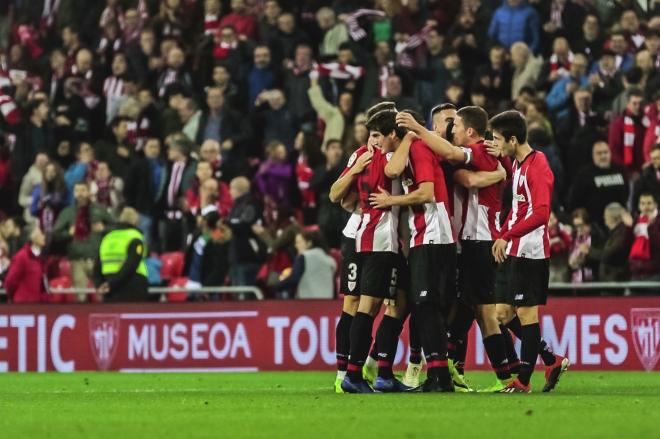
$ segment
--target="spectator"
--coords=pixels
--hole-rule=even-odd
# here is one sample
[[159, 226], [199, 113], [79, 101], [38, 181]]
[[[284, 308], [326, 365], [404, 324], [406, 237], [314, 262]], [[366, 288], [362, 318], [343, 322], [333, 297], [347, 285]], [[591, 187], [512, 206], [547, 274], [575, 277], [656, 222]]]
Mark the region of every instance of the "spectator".
[[[91, 281], [93, 266], [93, 262], [99, 247], [102, 233], [115, 222], [113, 218], [104, 207], [91, 201], [89, 187], [86, 182], [77, 182], [73, 188], [75, 204], [64, 209], [60, 214], [55, 225], [53, 233], [53, 241], [66, 244], [67, 250], [67, 256], [71, 264], [71, 274], [73, 287], [78, 289], [87, 288]], [[86, 301], [86, 294], [79, 294], [77, 299], [81, 302]]]
[[20, 206], [24, 209], [23, 218], [29, 226], [34, 226], [36, 222], [35, 218], [31, 213], [31, 207], [33, 199], [33, 192], [35, 187], [41, 185], [44, 170], [50, 161], [46, 153], [39, 153], [36, 156], [33, 164], [23, 178], [20, 185], [18, 201]]
[[624, 33], [619, 31], [620, 32], [614, 32], [610, 37], [609, 43], [610, 49], [616, 54], [616, 65], [617, 69], [624, 72], [633, 66], [634, 62], [634, 58], [629, 51], [629, 44]]
[[106, 123], [112, 121], [117, 114], [121, 103], [126, 99], [128, 90], [125, 86], [125, 81], [128, 75], [128, 65], [126, 55], [120, 52], [115, 54], [112, 63], [112, 75], [106, 78], [103, 85], [103, 93], [106, 103], [106, 108], [105, 112], [106, 118]]
[[65, 180], [69, 195], [69, 202], [71, 201], [73, 192], [73, 186], [79, 182], [90, 182], [94, 175], [99, 162], [95, 158], [94, 150], [88, 142], [82, 142], [76, 146], [76, 162], [69, 166], [65, 173]]
[[630, 91], [628, 102], [625, 109], [624, 114], [613, 119], [609, 127], [609, 143], [611, 148], [613, 161], [617, 164], [624, 167], [627, 175], [639, 174], [644, 163], [644, 155], [643, 146], [645, 131], [642, 119], [642, 109], [643, 93], [640, 89], [635, 89]]
[[[284, 90], [289, 99], [289, 109], [293, 116], [297, 128], [309, 131], [313, 130], [313, 126], [315, 119], [314, 112], [307, 94], [307, 91], [310, 87], [309, 73], [312, 68], [312, 50], [310, 46], [306, 44], [299, 44], [295, 49], [295, 56], [292, 65], [285, 71], [284, 78]], [[281, 19], [288, 14], [282, 14]]]
[[655, 196], [650, 193], [646, 192], [640, 194], [638, 206], [640, 214], [634, 227], [634, 241], [629, 255], [632, 280], [637, 281], [656, 281], [660, 280], [660, 219], [658, 216], [658, 205]]
[[503, 4], [497, 9], [492, 17], [488, 31], [488, 34], [491, 39], [495, 40], [508, 49], [515, 43], [519, 41], [525, 42], [531, 49], [534, 53], [538, 53], [540, 46], [540, 37], [539, 33], [540, 25], [539, 17], [535, 9], [524, 0], [504, 0]]
[[601, 33], [599, 20], [597, 15], [592, 14], [588, 14], [585, 18], [582, 25], [582, 35], [576, 40], [571, 39], [571, 41], [576, 41], [574, 48], [577, 53], [585, 53], [589, 58], [592, 61], [599, 59], [603, 50], [604, 40]]
[[32, 232], [30, 236], [30, 242], [25, 244], [21, 250], [11, 259], [11, 263], [4, 284], [8, 298], [11, 303], [32, 303], [47, 302], [48, 298], [46, 288], [46, 261], [44, 253], [44, 249], [46, 245], [46, 237], [37, 226]]
[[294, 145], [294, 149], [297, 153], [295, 172], [296, 176], [297, 186], [301, 196], [301, 203], [303, 214], [304, 224], [316, 224], [317, 220], [317, 195], [310, 185], [310, 183], [314, 177], [314, 170], [323, 160], [318, 137], [312, 133], [306, 133], [301, 131], [297, 134]]
[[127, 50], [127, 55], [129, 64], [136, 75], [139, 83], [144, 84], [155, 84], [158, 78], [158, 72], [164, 64], [163, 59], [159, 56], [156, 45], [156, 36], [152, 28], [145, 28], [140, 31], [139, 41], [128, 45]]
[[528, 102], [525, 111], [525, 116], [529, 125], [534, 123], [544, 130], [545, 134], [552, 140], [553, 134], [552, 124], [548, 118], [548, 107], [543, 99], [535, 98]]
[[[324, 153], [325, 155], [325, 163], [316, 167], [313, 172], [313, 177], [310, 182], [310, 189], [316, 193], [318, 202], [318, 224], [326, 241], [331, 248], [339, 248], [341, 243], [342, 230], [346, 222], [347, 216], [341, 207], [334, 203], [330, 203], [329, 196], [330, 188], [334, 182], [338, 179], [344, 167], [343, 153], [341, 143], [336, 139], [327, 142]], [[366, 140], [362, 144], [366, 144]]]
[[576, 283], [590, 282], [595, 280], [598, 273], [598, 262], [590, 257], [591, 248], [600, 244], [600, 235], [598, 227], [590, 223], [588, 212], [584, 208], [580, 208], [573, 211], [572, 215], [573, 237], [568, 260], [569, 267], [571, 270], [571, 282]]
[[[536, 84], [536, 89], [544, 91], [550, 91], [558, 80], [569, 75], [573, 61], [574, 55], [570, 48], [568, 40], [561, 36], [554, 39], [552, 49], [552, 53], [549, 59], [545, 61]], [[588, 60], [585, 59], [584, 65], [585, 69], [588, 65]]]
[[268, 46], [263, 45], [255, 47], [253, 54], [253, 66], [250, 70], [247, 77], [248, 89], [248, 108], [254, 107], [257, 98], [263, 91], [273, 89], [276, 84], [276, 73], [271, 64], [271, 52]]
[[231, 13], [223, 17], [220, 23], [220, 27], [232, 26], [241, 40], [255, 40], [257, 29], [255, 17], [248, 12], [245, 0], [231, 0]]
[[293, 59], [297, 68], [305, 68], [305, 66], [299, 63], [298, 47], [302, 45], [309, 49], [311, 59], [311, 54], [312, 48], [306, 44], [307, 38], [306, 34], [296, 24], [295, 15], [289, 12], [283, 12], [277, 18], [277, 28], [269, 43], [269, 47], [273, 48], [273, 53], [276, 63], [288, 64], [289, 60]]
[[640, 88], [642, 77], [642, 70], [638, 67], [632, 67], [623, 74], [619, 73], [620, 81], [623, 86], [623, 88], [610, 104], [611, 106], [611, 112], [613, 116], [618, 116], [624, 113], [632, 92], [637, 92]]
[[617, 71], [615, 62], [616, 58], [613, 52], [609, 50], [603, 50], [599, 60], [593, 64], [589, 78], [589, 84], [593, 91], [594, 109], [601, 114], [610, 110], [613, 99], [621, 92], [621, 83]]
[[225, 64], [218, 64], [213, 67], [211, 82], [209, 87], [216, 87], [220, 89], [225, 100], [226, 105], [230, 108], [243, 113], [252, 105], [246, 101], [242, 88], [239, 88], [233, 77], [231, 72]]
[[202, 113], [198, 108], [197, 104], [192, 98], [187, 98], [182, 100], [181, 104], [178, 110], [182, 126], [182, 132], [191, 142], [195, 141], [200, 128], [200, 121]]
[[158, 203], [162, 213], [158, 228], [159, 240], [162, 250], [168, 252], [180, 250], [184, 245], [188, 233], [183, 210], [186, 191], [193, 185], [196, 167], [196, 163], [190, 156], [192, 144], [183, 134], [177, 134], [171, 140], [167, 150], [168, 163], [165, 169], [164, 186]]
[[585, 20], [585, 11], [582, 5], [575, 1], [569, 0], [554, 0], [540, 3], [538, 8], [540, 12], [543, 33], [541, 38], [544, 48], [543, 52], [547, 53], [548, 42], [559, 35], [563, 35], [571, 41], [576, 41], [580, 36], [580, 28]]
[[6, 252], [9, 257], [13, 257], [23, 245], [22, 232], [21, 228], [15, 218], [10, 217], [3, 220], [0, 224], [0, 240], [6, 247]]
[[229, 275], [233, 286], [252, 286], [256, 284], [256, 280], [260, 265], [264, 261], [265, 250], [252, 230], [252, 226], [261, 220], [261, 213], [262, 206], [250, 194], [250, 181], [244, 177], [235, 177], [230, 184], [230, 193], [233, 201], [233, 205], [227, 220], [227, 224], [232, 230], [233, 238], [230, 242], [229, 253], [230, 268]]
[[334, 297], [335, 289], [335, 273], [337, 269], [335, 260], [328, 254], [319, 231], [304, 231], [296, 235], [296, 247], [298, 254], [289, 276], [286, 277], [274, 287], [278, 290], [295, 291], [295, 299], [330, 299]]
[[222, 5], [220, 0], [205, 0], [203, 5], [204, 11], [203, 35], [207, 36], [212, 36], [219, 32], [222, 13]]
[[627, 202], [629, 191], [628, 180], [622, 167], [612, 162], [612, 157], [609, 146], [604, 141], [599, 141], [593, 144], [592, 153], [593, 163], [582, 168], [575, 177], [570, 193], [568, 205], [571, 210], [581, 207], [585, 207], [591, 218], [602, 218], [605, 207], [613, 202], [623, 204]]
[[338, 106], [331, 105], [325, 98], [322, 90], [318, 83], [318, 75], [315, 71], [310, 74], [311, 86], [307, 93], [314, 109], [325, 125], [322, 145], [325, 145], [329, 139], [342, 139], [348, 122], [353, 112], [353, 95], [349, 92], [342, 93], [339, 97]]
[[18, 140], [11, 157], [12, 169], [13, 175], [22, 177], [28, 170], [34, 161], [35, 157], [38, 153], [44, 153], [48, 154], [53, 150], [54, 144], [53, 133], [48, 121], [49, 119], [50, 109], [47, 101], [38, 99], [30, 101], [26, 110], [27, 119], [19, 129], [17, 138]]
[[217, 141], [221, 144], [223, 156], [231, 156], [231, 160], [240, 161], [246, 154], [242, 149], [249, 138], [249, 134], [250, 130], [245, 119], [238, 113], [227, 106], [221, 89], [217, 87], [208, 87], [206, 94], [206, 102], [208, 107], [208, 111], [203, 111], [199, 122], [199, 128], [196, 137], [196, 143], [201, 144], [210, 139]]
[[644, 154], [646, 163], [650, 162], [650, 154], [652, 147], [660, 142], [660, 88], [653, 94], [653, 101], [646, 106], [644, 113], [643, 123], [646, 127], [646, 132], [644, 140]]
[[546, 99], [549, 109], [557, 120], [567, 116], [572, 99], [572, 95], [581, 87], [586, 87], [588, 84], [587, 70], [588, 66], [588, 61], [585, 55], [581, 54], [576, 54], [570, 64], [569, 73], [561, 77], [555, 81]]
[[109, 168], [108, 164], [104, 162], [99, 162], [93, 179], [90, 183], [90, 193], [92, 201], [106, 207], [109, 212], [114, 216], [118, 216], [120, 207], [124, 205], [123, 194], [124, 183], [122, 179], [113, 175]]
[[[186, 206], [190, 213], [194, 216], [200, 215], [205, 206], [208, 204], [215, 206], [221, 217], [226, 217], [231, 208], [231, 198], [227, 184], [214, 178], [213, 172], [213, 168], [209, 162], [203, 161], [199, 161], [197, 165], [195, 182], [192, 187], [187, 190], [186, 195]], [[214, 199], [210, 201], [205, 194], [209, 188], [205, 187], [205, 183], [210, 180], [214, 181], [213, 193]]]
[[318, 26], [323, 33], [323, 38], [319, 48], [319, 54], [323, 57], [332, 57], [336, 55], [340, 47], [343, 43], [347, 42], [349, 38], [347, 29], [345, 24], [337, 22], [334, 10], [328, 7], [321, 7], [316, 13], [316, 18]]
[[97, 160], [107, 163], [112, 173], [124, 179], [132, 161], [133, 161], [134, 149], [129, 143], [128, 138], [128, 127], [129, 119], [118, 116], [111, 123], [109, 132], [105, 140], [101, 140], [94, 145], [94, 155]]
[[527, 45], [523, 42], [515, 42], [510, 49], [511, 59], [514, 69], [512, 81], [511, 95], [511, 99], [515, 101], [523, 87], [529, 87], [534, 86], [540, 74], [543, 63], [542, 58], [534, 56]]
[[124, 187], [124, 196], [127, 206], [132, 207], [138, 212], [139, 218], [138, 226], [144, 237], [146, 245], [151, 248], [154, 238], [154, 232], [153, 227], [156, 207], [161, 191], [164, 190], [166, 174], [165, 165], [160, 157], [161, 147], [160, 141], [156, 138], [147, 139], [144, 149], [144, 156], [134, 161], [129, 169]]
[[[396, 107], [402, 109], [410, 109], [421, 113], [421, 109], [419, 105], [414, 99], [403, 94], [403, 86], [401, 77], [395, 74], [388, 76], [385, 82], [386, 93], [383, 99], [378, 99], [379, 102], [384, 100], [395, 102]], [[458, 56], [454, 54], [453, 56], [458, 60]]]
[[614, 202], [607, 205], [604, 212], [604, 221], [608, 231], [607, 238], [602, 247], [591, 248], [589, 256], [599, 261], [599, 280], [605, 282], [618, 282], [630, 280], [630, 274], [628, 262], [628, 257], [633, 240], [632, 229], [632, 218], [620, 203]]
[[69, 195], [65, 181], [63, 171], [57, 163], [52, 162], [47, 164], [42, 172], [41, 182], [33, 187], [31, 198], [30, 212], [32, 216], [37, 219], [39, 228], [46, 237], [47, 243], [50, 243], [56, 222], [60, 213], [68, 204]]
[[640, 83], [640, 87], [645, 91], [645, 96], [651, 97], [653, 92], [656, 92], [660, 86], [660, 78], [658, 74], [658, 70], [650, 53], [648, 50], [641, 50], [636, 54], [635, 61], [635, 66], [641, 70], [642, 76]]
[[550, 250], [550, 282], [567, 282], [569, 278], [568, 252], [571, 248], [572, 243], [572, 239], [569, 228], [562, 224], [558, 221], [556, 216], [553, 211], [550, 216], [550, 220], [548, 226]]
[[174, 45], [168, 52], [164, 54], [166, 58], [166, 67], [157, 80], [158, 97], [164, 98], [168, 87], [169, 87], [173, 84], [178, 84], [189, 95], [193, 89], [192, 78], [185, 67], [185, 55], [182, 49]]
[[660, 199], [660, 143], [653, 145], [650, 154], [650, 165], [644, 168], [640, 177], [635, 183], [633, 197], [632, 201], [633, 205], [638, 205], [639, 199], [641, 193], [651, 193], [656, 199]]
[[265, 0], [263, 7], [263, 13], [258, 22], [258, 34], [261, 40], [269, 44], [274, 40], [278, 32], [278, 19], [282, 12], [282, 8], [277, 0]]
[[261, 164], [254, 178], [256, 188], [263, 194], [265, 200], [273, 203], [278, 206], [289, 206], [293, 179], [293, 170], [291, 164], [287, 162], [287, 151], [285, 146], [282, 142], [272, 141], [266, 148], [266, 161]]
[[282, 142], [288, 151], [292, 149], [296, 131], [294, 118], [288, 107], [286, 99], [283, 92], [276, 88], [275, 90], [265, 91], [260, 94], [255, 102], [258, 112], [256, 117], [259, 122], [255, 125], [263, 127], [263, 144], [269, 144], [272, 142]]
[[489, 52], [489, 63], [484, 65], [477, 69], [475, 81], [487, 89], [487, 94], [488, 98], [496, 102], [506, 101], [509, 97], [511, 88], [511, 70], [506, 58], [506, 50], [501, 46], [493, 46]]

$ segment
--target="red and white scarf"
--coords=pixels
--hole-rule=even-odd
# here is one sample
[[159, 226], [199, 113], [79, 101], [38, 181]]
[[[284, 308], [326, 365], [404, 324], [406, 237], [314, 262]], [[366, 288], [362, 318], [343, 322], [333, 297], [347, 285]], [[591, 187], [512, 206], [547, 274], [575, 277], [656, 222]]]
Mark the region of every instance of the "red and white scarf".
[[302, 198], [302, 204], [304, 208], [312, 208], [316, 207], [316, 192], [309, 187], [314, 174], [313, 170], [309, 166], [306, 158], [302, 153], [298, 158], [295, 171], [298, 185]]
[[316, 69], [320, 76], [327, 76], [335, 79], [352, 80], [356, 80], [363, 76], [365, 68], [334, 62], [332, 63], [327, 63], [316, 65]]
[[220, 27], [220, 16], [217, 14], [205, 14], [204, 21], [204, 35], [215, 35], [219, 31]]
[[397, 43], [395, 47], [395, 52], [398, 57], [398, 63], [403, 66], [410, 68], [414, 67], [415, 61], [413, 57], [409, 52], [414, 50], [421, 46], [426, 40], [429, 33], [435, 27], [426, 25], [421, 31], [410, 36], [406, 41]]
[[646, 106], [642, 120], [643, 126], [647, 129], [652, 126], [654, 126], [654, 134], [656, 139], [660, 137], [660, 114], [654, 101]]
[[362, 39], [367, 37], [367, 32], [359, 25], [358, 20], [361, 17], [385, 17], [386, 13], [380, 10], [366, 9], [359, 9], [348, 16], [344, 20], [348, 28], [348, 32], [350, 36], [354, 41], [358, 41]]
[[4, 72], [0, 72], [0, 112], [4, 118], [5, 122], [10, 125], [16, 125], [22, 121], [21, 113], [11, 94], [5, 92], [4, 87], [11, 86], [11, 81], [8, 75]]
[[223, 60], [228, 56], [231, 51], [236, 49], [238, 45], [237, 40], [232, 42], [222, 42], [214, 47], [213, 54], [215, 59]]
[[629, 259], [636, 260], [647, 260], [651, 259], [651, 253], [648, 227], [651, 220], [647, 215], [640, 216], [638, 221], [634, 228], [634, 234], [635, 238], [629, 254]]
[[635, 128], [634, 116], [626, 109], [624, 113], [624, 149], [623, 153], [624, 157], [624, 164], [628, 166], [632, 165], [634, 161]]
[[560, 61], [557, 55], [553, 53], [550, 58], [550, 66], [551, 72], [557, 71], [561, 76], [567, 76], [570, 72], [570, 68], [574, 58], [574, 54], [570, 51], [569, 52], [567, 58], [564, 62]]

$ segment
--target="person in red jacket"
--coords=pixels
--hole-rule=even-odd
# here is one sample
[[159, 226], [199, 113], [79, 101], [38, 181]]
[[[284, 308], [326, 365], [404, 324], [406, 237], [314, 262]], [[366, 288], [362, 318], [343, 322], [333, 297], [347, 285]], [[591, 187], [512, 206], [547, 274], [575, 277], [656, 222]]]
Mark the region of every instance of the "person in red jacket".
[[644, 98], [643, 92], [640, 89], [632, 88], [629, 93], [628, 101], [623, 114], [613, 119], [609, 127], [609, 134], [608, 138], [613, 160], [616, 164], [624, 167], [628, 176], [640, 172], [644, 163], [644, 147], [645, 128], [642, 122], [642, 102]]
[[660, 280], [660, 218], [658, 215], [658, 204], [654, 195], [649, 192], [645, 192], [640, 195], [638, 205], [640, 214], [634, 227], [634, 234], [635, 238], [629, 254], [629, 262], [632, 279], [636, 281], [649, 281]]
[[46, 241], [44, 233], [37, 226], [32, 233], [30, 238], [30, 242], [25, 244], [23, 248], [16, 253], [11, 262], [5, 282], [5, 286], [9, 300], [13, 303], [32, 303], [47, 302], [46, 279], [46, 264], [43, 251]]

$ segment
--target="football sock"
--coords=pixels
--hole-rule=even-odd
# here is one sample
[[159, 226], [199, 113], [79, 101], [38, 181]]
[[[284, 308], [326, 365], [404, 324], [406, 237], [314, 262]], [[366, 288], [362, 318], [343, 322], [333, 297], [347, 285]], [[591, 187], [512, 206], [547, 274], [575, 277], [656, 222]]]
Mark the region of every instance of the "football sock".
[[[539, 350], [539, 354], [540, 354], [545, 365], [548, 366], [554, 364], [556, 358], [552, 350], [545, 340], [541, 339]], [[522, 334], [521, 323], [517, 315], [506, 326], [515, 334], [517, 338], [522, 339]]]
[[376, 336], [378, 351], [378, 376], [387, 379], [393, 378], [392, 366], [396, 352], [398, 341], [398, 337], [402, 328], [402, 323], [399, 319], [385, 315], [382, 320], [378, 328]]
[[502, 334], [493, 334], [483, 339], [484, 346], [492, 367], [498, 378], [502, 380], [510, 378], [510, 374], [506, 355], [505, 342]]
[[336, 328], [336, 349], [337, 371], [346, 371], [347, 369], [350, 345], [350, 332], [351, 324], [353, 320], [353, 316], [343, 311]]
[[449, 328], [448, 355], [454, 362], [455, 367], [461, 375], [464, 374], [464, 366], [467, 349], [468, 332], [474, 320], [474, 311], [461, 300], [457, 300], [456, 305], [455, 312], [452, 323]]
[[447, 358], [447, 346], [446, 323], [437, 305], [433, 303], [424, 303], [417, 306], [419, 318], [422, 324], [422, 340], [427, 362], [427, 375], [430, 377], [438, 377], [441, 382], [446, 383], [450, 381]]
[[539, 323], [533, 323], [535, 324], [524, 325], [520, 328], [522, 333], [521, 362], [520, 373], [518, 378], [521, 383], [525, 385], [529, 384], [535, 366], [539, 351], [540, 339], [540, 327]]
[[409, 349], [410, 347], [409, 363], [420, 364], [422, 360], [422, 345], [420, 337], [420, 333], [417, 321], [417, 316], [415, 313], [411, 313], [408, 321], [409, 333]]
[[358, 312], [354, 318], [351, 326], [350, 335], [350, 350], [349, 361], [347, 369], [349, 378], [354, 381], [358, 381], [362, 379], [362, 367], [368, 354], [371, 341], [371, 337], [373, 322], [374, 318], [365, 313]]
[[378, 346], [377, 337], [376, 339], [372, 339], [374, 343], [370, 343], [371, 347], [367, 361], [370, 362], [369, 358], [376, 362], [378, 361]]
[[517, 354], [515, 348], [511, 334], [507, 327], [503, 325], [500, 325], [500, 329], [504, 340], [506, 356], [510, 373], [518, 374], [520, 367], [520, 362]]

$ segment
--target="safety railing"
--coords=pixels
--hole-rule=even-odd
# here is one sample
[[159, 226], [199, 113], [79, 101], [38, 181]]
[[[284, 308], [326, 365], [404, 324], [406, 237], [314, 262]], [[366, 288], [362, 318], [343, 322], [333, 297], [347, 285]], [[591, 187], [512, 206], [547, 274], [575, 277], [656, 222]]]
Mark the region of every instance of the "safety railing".
[[[247, 294], [252, 294], [258, 300], [264, 300], [263, 292], [257, 286], [210, 286], [195, 288], [187, 288], [184, 286], [170, 286], [168, 287], [150, 287], [148, 291], [151, 294], [157, 295], [173, 293], [206, 294], [230, 294], [234, 295]], [[97, 289], [91, 288], [50, 288], [49, 294], [95, 294]], [[6, 295], [6, 290], [0, 288], [0, 295]]]
[[631, 281], [627, 282], [595, 282], [573, 283], [550, 283], [549, 288], [550, 292], [557, 291], [573, 291], [577, 293], [579, 291], [591, 291], [595, 290], [604, 291], [610, 291], [614, 290], [619, 291], [623, 290], [623, 295], [628, 296], [643, 291], [644, 294], [660, 294], [660, 282], [656, 281]]

